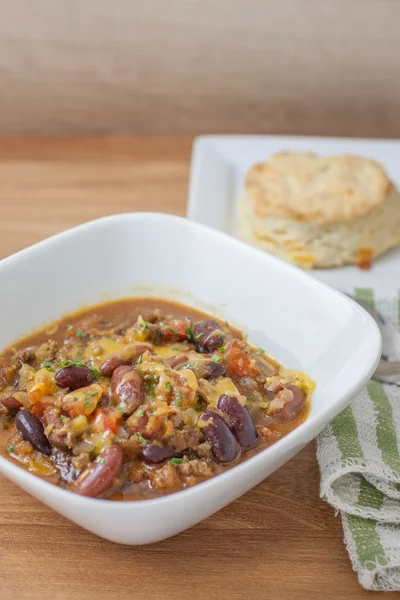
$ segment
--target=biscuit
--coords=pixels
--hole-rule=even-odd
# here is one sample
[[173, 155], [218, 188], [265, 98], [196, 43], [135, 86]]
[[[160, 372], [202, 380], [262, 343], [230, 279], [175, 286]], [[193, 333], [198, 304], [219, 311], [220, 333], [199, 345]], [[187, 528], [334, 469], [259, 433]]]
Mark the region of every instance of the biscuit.
[[345, 155], [324, 159], [313, 154], [279, 153], [273, 156], [268, 163], [256, 165], [247, 173], [245, 184], [245, 192], [239, 203], [238, 224], [239, 236], [244, 240], [285, 260], [305, 269], [334, 267], [354, 263], [367, 268], [375, 257], [400, 243], [400, 194], [390, 181], [383, 168], [375, 162], [361, 157]]

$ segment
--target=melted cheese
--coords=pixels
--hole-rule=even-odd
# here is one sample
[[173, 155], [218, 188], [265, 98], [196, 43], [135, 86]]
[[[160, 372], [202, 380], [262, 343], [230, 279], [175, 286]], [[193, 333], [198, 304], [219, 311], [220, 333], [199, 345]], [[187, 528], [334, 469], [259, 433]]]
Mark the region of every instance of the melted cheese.
[[168, 357], [174, 355], [181, 354], [185, 353], [186, 356], [188, 353], [188, 348], [178, 342], [170, 345], [156, 345], [152, 348], [156, 355], [162, 358]]
[[311, 395], [315, 391], [316, 385], [314, 381], [310, 377], [304, 373], [297, 371], [290, 370], [282, 367], [280, 371], [280, 377], [287, 383], [292, 383], [305, 390], [307, 395]]
[[156, 355], [162, 358], [165, 358], [177, 353], [169, 346], [154, 346], [153, 349]]
[[209, 395], [206, 402], [216, 407], [219, 397], [224, 394], [237, 398], [241, 404], [245, 404], [245, 400], [236, 387], [230, 378], [223, 377], [217, 380], [216, 383], [212, 386], [212, 390]]
[[[120, 351], [126, 348], [126, 344], [123, 339], [114, 339], [102, 337], [96, 340], [90, 342], [85, 349], [83, 355], [85, 359], [89, 359], [93, 361], [94, 366], [98, 366], [109, 356], [115, 352]], [[94, 351], [96, 347], [100, 347], [104, 351], [98, 356], [95, 355]]]

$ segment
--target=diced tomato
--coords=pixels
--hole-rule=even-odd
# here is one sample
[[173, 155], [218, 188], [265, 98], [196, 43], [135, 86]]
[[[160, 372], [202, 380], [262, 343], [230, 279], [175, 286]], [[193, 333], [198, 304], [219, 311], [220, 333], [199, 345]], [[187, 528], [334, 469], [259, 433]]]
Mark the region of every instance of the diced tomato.
[[94, 414], [94, 419], [92, 423], [93, 431], [101, 433], [108, 431], [116, 434], [117, 427], [122, 418], [122, 414], [115, 410], [105, 408], [101, 409], [97, 408]]
[[30, 409], [31, 412], [36, 415], [40, 417], [42, 417], [46, 409], [50, 406], [55, 406], [56, 398], [57, 397], [51, 396], [42, 396], [42, 398], [34, 403]]
[[259, 375], [260, 371], [256, 365], [255, 360], [251, 355], [241, 348], [238, 340], [233, 340], [230, 345], [225, 354], [226, 367], [228, 375], [231, 375], [241, 377], [248, 377], [253, 378]]
[[166, 336], [171, 338], [182, 340], [188, 339], [188, 333], [187, 331], [190, 326], [189, 321], [184, 321], [174, 320], [166, 323]]

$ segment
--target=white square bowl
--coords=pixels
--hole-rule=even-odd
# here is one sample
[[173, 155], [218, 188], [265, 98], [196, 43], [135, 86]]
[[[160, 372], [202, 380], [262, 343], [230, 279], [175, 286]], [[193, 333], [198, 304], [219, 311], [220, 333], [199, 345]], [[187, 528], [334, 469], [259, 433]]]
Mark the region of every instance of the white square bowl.
[[0, 338], [0, 348], [10, 344], [17, 338], [65, 314], [105, 299], [137, 295], [158, 295], [210, 310], [246, 330], [252, 343], [263, 347], [285, 365], [308, 373], [317, 383], [310, 416], [305, 423], [269, 448], [225, 473], [184, 491], [156, 499], [123, 503], [85, 498], [57, 487], [31, 474], [6, 458], [0, 457], [0, 472], [47, 505], [83, 527], [109, 540], [127, 544], [144, 544], [158, 541], [178, 533], [212, 514], [260, 482], [301, 449], [339, 412], [371, 377], [380, 355], [380, 334], [371, 317], [352, 301], [295, 268], [225, 235], [181, 218], [159, 214], [140, 213], [113, 216], [91, 222], [53, 237], [0, 262], [0, 312], [3, 316]]

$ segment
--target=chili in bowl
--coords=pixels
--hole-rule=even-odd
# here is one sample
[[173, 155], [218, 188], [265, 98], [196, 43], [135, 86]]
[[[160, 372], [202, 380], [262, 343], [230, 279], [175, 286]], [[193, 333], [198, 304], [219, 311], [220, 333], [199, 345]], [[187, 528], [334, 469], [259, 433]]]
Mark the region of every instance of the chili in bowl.
[[0, 450], [30, 472], [75, 493], [85, 496], [115, 500], [144, 500], [182, 490], [219, 474], [269, 446], [302, 423], [307, 417], [314, 385], [310, 378], [299, 372], [286, 369], [268, 356], [264, 349], [252, 347], [240, 332], [228, 324], [184, 306], [161, 300], [136, 298], [100, 305], [63, 319], [8, 348], [0, 358]]

